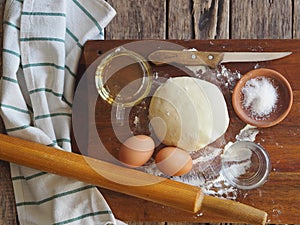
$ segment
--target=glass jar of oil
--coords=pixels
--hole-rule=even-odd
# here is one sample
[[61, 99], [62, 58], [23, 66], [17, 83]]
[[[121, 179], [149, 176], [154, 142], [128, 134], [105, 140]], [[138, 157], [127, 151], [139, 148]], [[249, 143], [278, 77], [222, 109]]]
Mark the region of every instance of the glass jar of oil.
[[147, 61], [140, 55], [123, 47], [119, 47], [110, 53], [101, 61], [96, 70], [95, 77], [96, 86], [99, 94], [105, 101], [117, 107], [116, 118], [118, 120], [123, 120], [124, 112], [125, 108], [134, 106], [148, 95], [151, 89], [152, 79], [151, 68]]

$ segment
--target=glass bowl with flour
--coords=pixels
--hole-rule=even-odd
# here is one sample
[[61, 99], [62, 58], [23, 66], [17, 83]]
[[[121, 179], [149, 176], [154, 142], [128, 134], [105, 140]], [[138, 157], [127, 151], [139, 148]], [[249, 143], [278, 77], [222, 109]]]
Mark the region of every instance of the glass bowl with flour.
[[221, 173], [228, 183], [240, 189], [253, 189], [258, 187], [262, 185], [266, 182], [270, 172], [271, 168], [270, 160], [268, 154], [263, 147], [253, 142], [249, 141], [237, 141], [237, 142], [229, 144], [225, 149], [221, 159], [222, 165]]

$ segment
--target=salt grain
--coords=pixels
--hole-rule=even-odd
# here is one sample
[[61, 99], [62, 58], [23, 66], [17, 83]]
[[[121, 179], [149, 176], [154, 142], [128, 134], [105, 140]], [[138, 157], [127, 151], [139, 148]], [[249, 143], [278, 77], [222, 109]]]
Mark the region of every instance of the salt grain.
[[135, 126], [137, 126], [139, 122], [139, 117], [137, 116], [135, 116], [134, 121], [135, 122], [133, 122]]
[[252, 116], [258, 117], [262, 117], [267, 116], [275, 109], [277, 101], [278, 101], [278, 96], [276, 88], [275, 88], [270, 80], [264, 77], [256, 77], [258, 78], [249, 79], [251, 80], [247, 81], [243, 89], [242, 90], [243, 96], [244, 94], [243, 104], [244, 108], [249, 109], [251, 110]]

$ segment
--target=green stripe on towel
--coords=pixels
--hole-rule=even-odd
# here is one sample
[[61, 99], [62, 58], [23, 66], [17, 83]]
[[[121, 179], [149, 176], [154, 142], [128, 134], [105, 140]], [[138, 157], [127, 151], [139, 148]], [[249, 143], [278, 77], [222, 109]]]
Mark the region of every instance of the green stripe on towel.
[[58, 13], [42, 12], [27, 12], [25, 11], [24, 13], [24, 11], [20, 14], [24, 15], [39, 16], [57, 16], [66, 17], [66, 14], [64, 13]]
[[52, 196], [39, 201], [34, 201], [22, 202], [16, 203], [17, 208], [18, 207], [22, 206], [35, 205], [40, 205], [47, 202], [51, 201], [58, 198], [73, 194], [90, 189], [96, 187], [93, 185], [89, 185], [87, 186], [86, 186], [69, 191], [63, 192]]
[[66, 29], [66, 33], [76, 42], [77, 46], [81, 49], [83, 49], [83, 45], [79, 42], [79, 39], [73, 34], [75, 33], [72, 33], [67, 27]]
[[51, 144], [50, 144], [46, 146], [52, 147], [56, 146], [60, 143], [64, 143], [63, 142], [67, 143], [71, 143], [71, 140], [66, 138], [62, 138], [54, 140], [53, 140]]
[[69, 113], [51, 113], [53, 114], [48, 114], [40, 115], [33, 118], [36, 120], [37, 120], [41, 119], [54, 117], [59, 116], [66, 116], [71, 117], [71, 114]]
[[76, 75], [66, 64], [65, 66], [66, 70], [71, 74], [69, 75], [72, 75], [75, 79]]
[[18, 84], [18, 81], [15, 79], [9, 77], [3, 76], [2, 75], [2, 79], [10, 82]]
[[21, 126], [12, 128], [8, 128], [7, 127], [6, 132], [10, 132], [22, 130], [27, 128], [31, 126], [29, 125], [25, 125]]
[[9, 21], [4, 21], [4, 25], [5, 24], [18, 30], [20, 30], [20, 27], [19, 27], [15, 24]]
[[61, 100], [71, 107], [72, 105], [63, 95], [63, 94], [55, 92], [51, 89], [43, 88], [40, 88], [36, 89], [29, 91], [29, 94], [32, 94], [41, 92], [45, 92], [50, 93], [57, 97], [61, 97]]
[[39, 88], [37, 89], [36, 89], [29, 91], [29, 94], [32, 94], [42, 92], [50, 93], [57, 97], [61, 97], [61, 100], [71, 107], [72, 107], [72, 103], [69, 102], [63, 95], [63, 94], [55, 92], [51, 89], [45, 88]]
[[79, 40], [70, 30], [71, 29], [66, 28], [66, 33], [70, 35], [72, 39], [76, 42], [80, 41]]
[[41, 92], [45, 92], [53, 94], [54, 96], [61, 97], [63, 96], [63, 94], [55, 92], [51, 89], [45, 88], [39, 88], [37, 89], [36, 89], [29, 91], [29, 94], [37, 93]]
[[16, 56], [19, 57], [21, 56], [19, 53], [8, 49], [4, 49], [4, 47], [2, 50], [3, 52], [11, 54]]
[[68, 106], [72, 107], [72, 103], [67, 100], [63, 95], [61, 99], [61, 100], [67, 104]]
[[22, 113], [29, 114], [31, 113], [27, 110], [22, 109], [14, 106], [0, 103], [1, 108], [2, 107], [11, 109]]
[[53, 67], [57, 69], [64, 70], [65, 68], [66, 67], [62, 66], [52, 63], [33, 63], [29, 64], [25, 64], [23, 65], [23, 69], [31, 67], [38, 67], [49, 66]]
[[64, 39], [49, 37], [31, 37], [29, 38], [20, 38], [19, 40], [23, 42], [32, 41], [53, 41], [60, 42], [64, 43], [65, 41]]
[[20, 176], [12, 177], [13, 182], [14, 181], [19, 180], [30, 180], [44, 175], [48, 173], [46, 172], [40, 172], [26, 177], [24, 176]]
[[91, 213], [84, 214], [80, 216], [70, 219], [60, 222], [55, 223], [52, 225], [62, 225], [70, 223], [84, 219], [88, 217], [98, 216], [99, 215], [112, 214], [112, 212], [108, 210], [104, 210], [106, 211], [99, 211]]
[[104, 33], [102, 33], [103, 31], [102, 27], [101, 27], [96, 19], [82, 6], [77, 0], [73, 0], [73, 1], [84, 13], [96, 26], [99, 30], [101, 35]]

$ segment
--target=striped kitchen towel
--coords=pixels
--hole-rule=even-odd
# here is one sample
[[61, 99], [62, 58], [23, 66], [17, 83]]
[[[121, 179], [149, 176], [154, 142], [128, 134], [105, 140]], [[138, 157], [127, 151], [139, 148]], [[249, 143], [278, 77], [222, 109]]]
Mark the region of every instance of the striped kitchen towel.
[[[4, 15], [3, 60], [3, 74], [1, 82], [0, 97], [1, 115], [4, 121], [7, 133], [13, 136], [37, 142], [71, 152], [71, 145], [70, 136], [73, 92], [78, 61], [84, 44], [88, 39], [103, 39], [103, 29], [115, 15], [114, 9], [103, 0], [7, 0]], [[63, 224], [115, 224], [116, 220], [103, 197], [93, 185], [88, 184], [51, 174], [17, 165], [11, 163], [11, 171], [18, 215], [20, 224], [32, 225]]]

